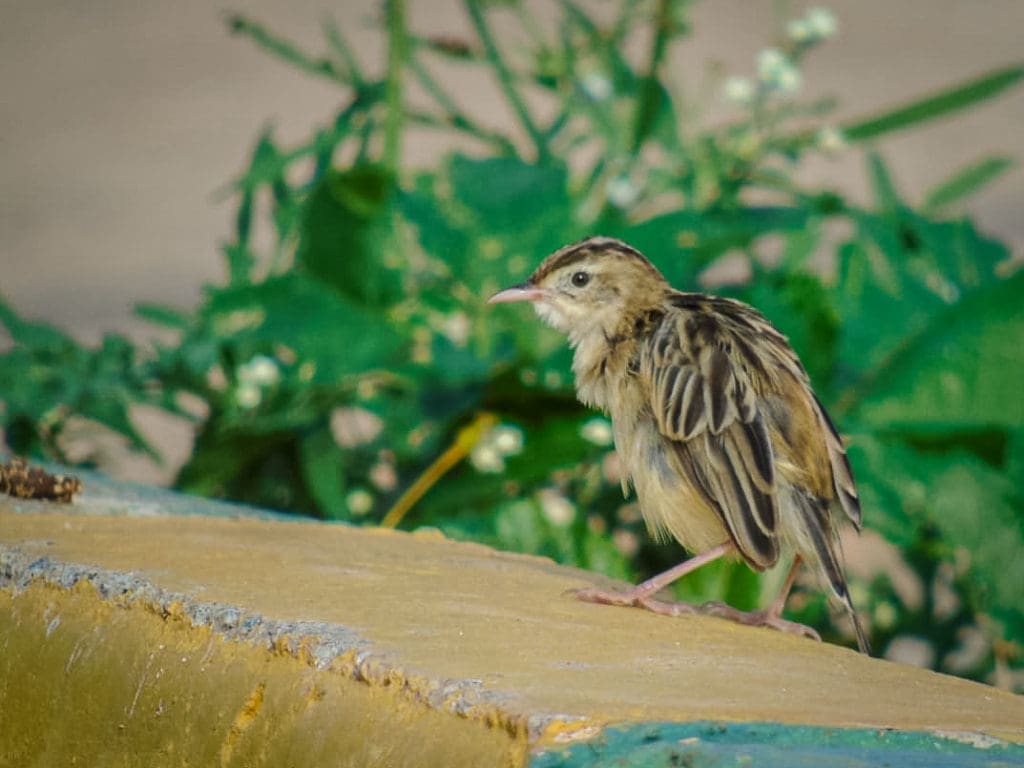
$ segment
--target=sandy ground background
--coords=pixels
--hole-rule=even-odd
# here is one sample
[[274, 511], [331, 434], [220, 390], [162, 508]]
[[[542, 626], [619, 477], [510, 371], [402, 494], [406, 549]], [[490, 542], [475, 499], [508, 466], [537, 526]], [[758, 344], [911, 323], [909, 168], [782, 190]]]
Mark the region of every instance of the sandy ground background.
[[[233, 205], [215, 193], [243, 167], [260, 127], [271, 122], [283, 141], [297, 141], [328, 119], [345, 95], [330, 84], [302, 75], [226, 33], [226, 11], [243, 12], [312, 50], [322, 50], [321, 20], [332, 15], [371, 68], [380, 68], [383, 57], [382, 37], [369, 25], [378, 3], [356, 0], [321, 1], [241, 0], [231, 7], [195, 0], [162, 3], [131, 0], [40, 0], [0, 0], [0, 294], [27, 316], [51, 321], [91, 343], [112, 330], [143, 338], [153, 331], [132, 318], [132, 305], [140, 300], [192, 307], [199, 299], [201, 286], [224, 277], [218, 244], [229, 237]], [[805, 70], [806, 93], [841, 97], [840, 117], [863, 114], [1020, 60], [1024, 5], [1020, 0], [843, 0], [829, 5], [840, 21], [840, 36], [813, 53]], [[971, 113], [888, 139], [881, 145], [904, 192], [913, 200], [956, 169], [992, 151], [1024, 158], [1024, 93], [1019, 89]], [[751, 75], [757, 51], [773, 42], [780, 3], [772, 0], [703, 0], [694, 6], [695, 37], [672, 60], [687, 83], [698, 84], [711, 63], [720, 63], [729, 74]], [[1024, 173], [1018, 168], [969, 204], [983, 228], [1024, 250]], [[150, 414], [147, 418], [170, 462], [162, 470], [137, 462], [122, 463], [114, 474], [165, 481], [189, 448], [186, 428]], [[409, 0], [411, 25], [422, 32], [461, 35], [470, 31], [460, 3], [449, 0]], [[462, 103], [495, 124], [508, 118], [491, 80], [453, 69]], [[863, 161], [858, 151], [836, 160], [817, 162], [803, 172], [864, 196]], [[406, 141], [405, 154], [412, 162], [433, 163], [446, 144], [418, 134]], [[534, 3], [540, 13], [551, 13], [552, 2]], [[607, 10], [610, 3], [592, 0], [585, 5]], [[709, 117], [728, 114], [716, 106]], [[791, 3], [792, 16], [805, 6]]]

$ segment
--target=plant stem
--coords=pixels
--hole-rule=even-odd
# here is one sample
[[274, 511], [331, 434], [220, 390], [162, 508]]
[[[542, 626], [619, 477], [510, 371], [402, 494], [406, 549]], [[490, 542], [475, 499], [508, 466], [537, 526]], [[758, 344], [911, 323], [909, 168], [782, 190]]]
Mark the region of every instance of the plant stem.
[[[506, 137], [482, 127], [460, 109], [441, 87], [415, 54], [410, 55], [409, 64], [418, 82], [446, 113], [436, 124], [445, 125], [470, 134], [490, 144], [500, 153], [506, 155], [515, 155], [514, 145]], [[425, 124], [431, 124], [429, 115], [409, 113], [409, 118]]]
[[419, 499], [451, 469], [469, 454], [484, 435], [498, 423], [498, 418], [492, 413], [484, 412], [478, 414], [470, 424], [460, 429], [452, 443], [414, 482], [401, 496], [383, 518], [380, 525], [385, 528], [395, 528]]
[[671, 35], [670, 31], [672, 22], [671, 16], [673, 0], [659, 0], [655, 17], [655, 35], [651, 48], [646, 77], [642, 78], [635, 114], [631, 152], [635, 156], [651, 131], [656, 117], [661, 95], [658, 80], [658, 73]]
[[465, 0], [464, 4], [468, 15], [483, 46], [488, 62], [495, 72], [505, 96], [513, 108], [535, 147], [538, 161], [548, 160], [549, 152], [546, 140], [534, 122], [521, 96], [515, 88], [513, 77], [498, 49], [496, 43], [484, 17], [479, 0]]
[[386, 115], [384, 127], [384, 165], [393, 173], [397, 175], [400, 163], [401, 133], [404, 107], [403, 102], [403, 70], [407, 56], [407, 43], [405, 23], [405, 0], [387, 0], [386, 17], [388, 32], [388, 55], [386, 89]]

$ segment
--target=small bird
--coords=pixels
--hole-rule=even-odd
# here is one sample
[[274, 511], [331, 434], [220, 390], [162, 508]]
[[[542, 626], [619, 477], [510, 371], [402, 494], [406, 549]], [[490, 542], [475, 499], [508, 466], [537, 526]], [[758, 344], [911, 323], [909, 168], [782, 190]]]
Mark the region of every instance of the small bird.
[[[490, 303], [529, 301], [543, 321], [566, 335], [574, 351], [573, 368], [578, 398], [586, 405], [603, 409], [611, 418], [616, 447], [625, 468], [623, 490], [633, 483], [648, 530], [660, 538], [673, 537], [695, 556], [623, 593], [595, 588], [578, 591], [577, 597], [590, 602], [641, 607], [666, 615], [700, 612], [821, 639], [812, 628], [782, 619], [781, 612], [802, 561], [814, 567], [852, 619], [860, 651], [870, 653], [867, 640], [847, 588], [835, 518], [844, 515], [860, 530], [861, 512], [855, 482], [838, 432], [811, 388], [808, 375], [784, 335], [753, 307], [732, 299], [675, 290], [640, 252], [616, 238], [591, 237], [552, 253], [525, 282], [492, 295]], [[783, 589], [767, 609], [745, 613], [717, 601], [698, 606], [654, 599], [660, 589], [722, 555], [742, 558], [754, 571], [765, 571], [791, 552], [794, 558]]]

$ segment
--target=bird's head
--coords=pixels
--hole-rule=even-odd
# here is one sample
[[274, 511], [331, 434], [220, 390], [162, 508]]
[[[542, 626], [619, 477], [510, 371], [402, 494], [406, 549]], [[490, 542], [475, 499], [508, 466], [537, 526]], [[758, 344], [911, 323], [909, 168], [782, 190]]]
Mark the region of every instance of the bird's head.
[[605, 237], [592, 237], [567, 246], [549, 255], [524, 283], [504, 289], [491, 297], [489, 303], [527, 301], [532, 302], [537, 313], [547, 324], [568, 335], [575, 342], [590, 333], [598, 330], [610, 334], [631, 316], [658, 304], [669, 286], [658, 270], [638, 251], [621, 241]]

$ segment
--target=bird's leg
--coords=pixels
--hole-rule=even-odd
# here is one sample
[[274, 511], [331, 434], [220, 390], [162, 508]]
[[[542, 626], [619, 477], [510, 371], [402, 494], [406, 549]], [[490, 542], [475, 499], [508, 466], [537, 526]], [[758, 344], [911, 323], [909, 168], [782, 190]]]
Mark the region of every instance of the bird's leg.
[[577, 598], [584, 601], [611, 605], [644, 607], [654, 612], [667, 615], [677, 615], [681, 613], [695, 613], [701, 609], [685, 603], [669, 603], [652, 599], [654, 595], [667, 586], [704, 565], [732, 551], [735, 546], [730, 542], [726, 542], [687, 560], [623, 592], [593, 588], [587, 588], [576, 591]]
[[790, 569], [783, 587], [768, 608], [755, 611], [741, 611], [721, 602], [715, 601], [706, 603], [700, 607], [700, 611], [705, 614], [723, 618], [751, 626], [765, 626], [784, 632], [808, 637], [820, 641], [820, 635], [811, 627], [783, 619], [782, 614], [786, 602], [795, 580], [798, 569], [802, 562], [801, 558], [797, 554]]
[[612, 605], [641, 607], [661, 615], [673, 616], [698, 613], [722, 618], [746, 625], [768, 627], [784, 632], [820, 640], [820, 636], [813, 628], [782, 618], [782, 613], [802, 561], [800, 557], [796, 557], [788, 573], [784, 584], [778, 595], [766, 609], [751, 611], [742, 611], [719, 601], [712, 601], [696, 606], [683, 602], [671, 602], [653, 599], [655, 594], [680, 578], [734, 550], [732, 542], [726, 542], [702, 554], [689, 559], [623, 592], [593, 588], [580, 589], [575, 593], [578, 599], [588, 602]]

